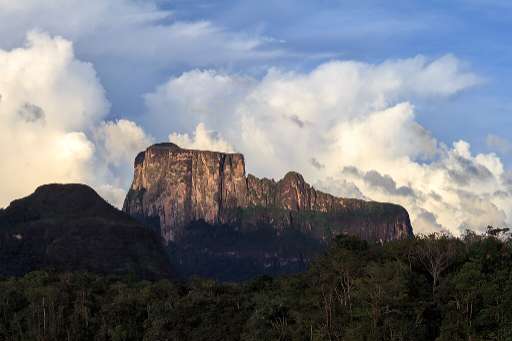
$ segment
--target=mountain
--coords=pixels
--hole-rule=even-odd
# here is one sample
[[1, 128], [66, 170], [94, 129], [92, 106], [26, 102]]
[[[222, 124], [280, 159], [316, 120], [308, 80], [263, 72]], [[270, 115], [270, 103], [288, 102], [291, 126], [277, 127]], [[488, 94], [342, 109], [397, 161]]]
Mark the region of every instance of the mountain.
[[340, 234], [347, 234], [373, 241], [385, 241], [410, 238], [413, 234], [407, 210], [398, 205], [340, 198], [318, 191], [305, 182], [300, 174], [290, 171], [283, 179], [276, 181], [245, 174], [245, 163], [243, 155], [183, 149], [172, 143], [163, 143], [151, 146], [136, 157], [133, 182], [125, 200], [123, 210], [127, 213], [155, 229], [166, 241], [175, 267], [184, 276], [195, 275], [210, 276], [220, 279], [236, 280], [248, 278], [257, 274], [273, 274], [303, 270], [315, 256], [321, 253], [332, 238]]
[[109, 274], [134, 274], [139, 277], [153, 279], [171, 276], [169, 261], [162, 247], [160, 238], [128, 215], [111, 206], [92, 189], [86, 185], [74, 184], [51, 184], [41, 186], [32, 194], [24, 198], [14, 201], [4, 210], [0, 211], [0, 276], [18, 276], [36, 270], [49, 268], [59, 271], [74, 271], [81, 270]]

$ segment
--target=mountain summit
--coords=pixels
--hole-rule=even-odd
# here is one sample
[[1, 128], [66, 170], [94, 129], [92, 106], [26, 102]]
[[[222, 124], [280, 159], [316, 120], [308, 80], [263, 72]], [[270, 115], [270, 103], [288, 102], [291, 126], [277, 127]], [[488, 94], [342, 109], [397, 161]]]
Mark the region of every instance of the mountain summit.
[[336, 197], [319, 191], [307, 184], [299, 173], [289, 172], [279, 181], [246, 175], [243, 154], [182, 149], [173, 143], [163, 143], [151, 146], [136, 157], [133, 182], [125, 200], [123, 210], [127, 213], [155, 229], [165, 240], [175, 268], [184, 276], [196, 275], [224, 280], [242, 280], [258, 275], [303, 271], [312, 260], [326, 249], [326, 245], [339, 234], [346, 234], [356, 236], [369, 241], [385, 241], [411, 238], [413, 234], [408, 213], [403, 207], [397, 205]]
[[[187, 225], [193, 221], [202, 220], [211, 224], [237, 224], [243, 226], [260, 221], [272, 223], [276, 229], [295, 227], [324, 241], [342, 233], [354, 235], [367, 240], [383, 241], [408, 238], [412, 236], [412, 229], [407, 211], [402, 207], [394, 204], [371, 202], [354, 199], [339, 198], [319, 191], [307, 184], [299, 173], [289, 172], [279, 181], [258, 178], [252, 175], [246, 176], [244, 158], [243, 154], [232, 154], [216, 152], [183, 149], [172, 143], [155, 144], [139, 154], [135, 161], [135, 172], [133, 182], [125, 200], [123, 210], [133, 216], [151, 223], [159, 230], [166, 241], [176, 241], [182, 236]], [[259, 211], [248, 216], [249, 211]]]

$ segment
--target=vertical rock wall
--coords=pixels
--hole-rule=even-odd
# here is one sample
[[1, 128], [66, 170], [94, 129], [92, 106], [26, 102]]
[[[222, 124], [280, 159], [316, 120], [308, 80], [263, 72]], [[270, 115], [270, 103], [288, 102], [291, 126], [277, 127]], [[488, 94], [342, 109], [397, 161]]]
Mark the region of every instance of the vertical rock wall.
[[[241, 226], [252, 225], [263, 222], [279, 228], [294, 227], [313, 234], [318, 238], [325, 239], [339, 233], [348, 233], [370, 240], [390, 240], [412, 237], [412, 229], [407, 212], [403, 207], [395, 205], [340, 198], [318, 191], [306, 183], [300, 174], [291, 171], [279, 182], [245, 175], [245, 164], [243, 155], [183, 149], [171, 143], [155, 144], [138, 155], [135, 161], [135, 169], [133, 182], [125, 200], [123, 210], [136, 218], [142, 219], [158, 228], [166, 241], [174, 241], [180, 238], [188, 223], [201, 219], [211, 224], [222, 223], [237, 224]], [[243, 209], [258, 208], [248, 216], [240, 213]]]

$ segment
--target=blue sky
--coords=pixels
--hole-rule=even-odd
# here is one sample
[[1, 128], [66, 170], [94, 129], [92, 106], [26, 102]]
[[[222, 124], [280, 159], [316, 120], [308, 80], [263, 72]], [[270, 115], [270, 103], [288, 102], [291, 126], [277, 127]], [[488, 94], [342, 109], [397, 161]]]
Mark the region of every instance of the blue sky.
[[[512, 23], [507, 13], [512, 14], [512, 4], [506, 1], [390, 1], [237, 1], [233, 0], [205, 1], [188, 0], [184, 1], [159, 1], [160, 8], [174, 12], [170, 20], [198, 21], [207, 20], [229, 31], [266, 37], [268, 41], [262, 49], [279, 49], [284, 51], [282, 55], [256, 62], [224, 61], [194, 65], [196, 67], [214, 68], [259, 75], [270, 66], [279, 66], [287, 69], [307, 71], [322, 63], [333, 59], [356, 60], [371, 63], [379, 63], [386, 60], [412, 57], [420, 54], [434, 59], [448, 53], [454, 54], [485, 80], [481, 85], [451, 98], [440, 101], [415, 102], [418, 109], [418, 120], [432, 131], [437, 138], [447, 143], [457, 139], [469, 140], [477, 151], [488, 151], [485, 141], [488, 133], [506, 137], [511, 136], [509, 128], [512, 123], [510, 92], [512, 75], [512, 46], [509, 42]], [[112, 63], [123, 63], [99, 60], [96, 64], [101, 76], [102, 71], [106, 76], [102, 79], [109, 92], [113, 107], [112, 115], [126, 114], [134, 118], [143, 108], [138, 93], [148, 92], [171, 75], [178, 75], [193, 66], [187, 65], [168, 65], [150, 78], [144, 69], [138, 71], [144, 74], [141, 83], [127, 85], [112, 72]], [[507, 165], [512, 162], [512, 155], [502, 155]]]
[[510, 42], [512, 3], [500, 0], [404, 1], [342, 1], [128, 0], [53, 0], [28, 0], [21, 2], [0, 0], [0, 149], [7, 166], [0, 170], [0, 179], [23, 177], [24, 182], [1, 181], [0, 206], [46, 182], [86, 182], [114, 204], [120, 206], [131, 180], [133, 156], [153, 142], [170, 140], [184, 147], [242, 152], [246, 156], [248, 172], [279, 179], [288, 169], [300, 171], [311, 184], [336, 195], [400, 203], [409, 210], [416, 230], [426, 232], [443, 230], [458, 234], [468, 227], [479, 229], [488, 224], [512, 226], [512, 103], [510, 99], [512, 51]]
[[477, 88], [440, 103], [417, 103], [420, 114], [419, 121], [432, 130], [437, 137], [447, 142], [460, 138], [473, 142], [476, 149], [485, 150], [485, 139], [488, 133], [509, 136], [512, 122], [512, 105], [510, 93], [512, 76], [512, 47], [510, 35], [512, 28], [512, 3], [507, 1], [320, 1], [163, 1], [162, 6], [175, 11], [177, 15], [189, 20], [208, 19], [230, 29], [262, 34], [281, 42], [283, 48], [298, 55], [276, 60], [272, 63], [294, 69], [309, 69], [326, 60], [333, 59], [351, 59], [377, 63], [387, 59], [411, 57], [420, 54], [435, 58], [450, 52], [469, 64], [471, 68], [485, 79], [485, 83]]

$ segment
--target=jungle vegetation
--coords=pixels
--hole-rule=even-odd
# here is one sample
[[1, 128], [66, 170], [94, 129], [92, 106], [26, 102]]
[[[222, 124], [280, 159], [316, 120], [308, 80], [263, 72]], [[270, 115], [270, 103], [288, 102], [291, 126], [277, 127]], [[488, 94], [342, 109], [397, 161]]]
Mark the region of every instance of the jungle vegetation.
[[133, 276], [108, 276], [82, 272], [60, 273], [49, 270], [32, 272], [23, 277], [0, 279], [0, 340], [12, 341], [91, 340], [143, 340], [147, 341], [170, 340], [470, 340], [512, 340], [512, 243], [507, 230], [489, 227], [484, 235], [468, 232], [459, 238], [441, 234], [432, 234], [407, 240], [384, 243], [370, 243], [346, 236], [338, 237], [327, 252], [315, 261], [305, 273], [276, 277], [261, 277], [241, 283], [220, 283], [212, 280], [195, 278], [184, 282], [166, 280], [142, 281]]

